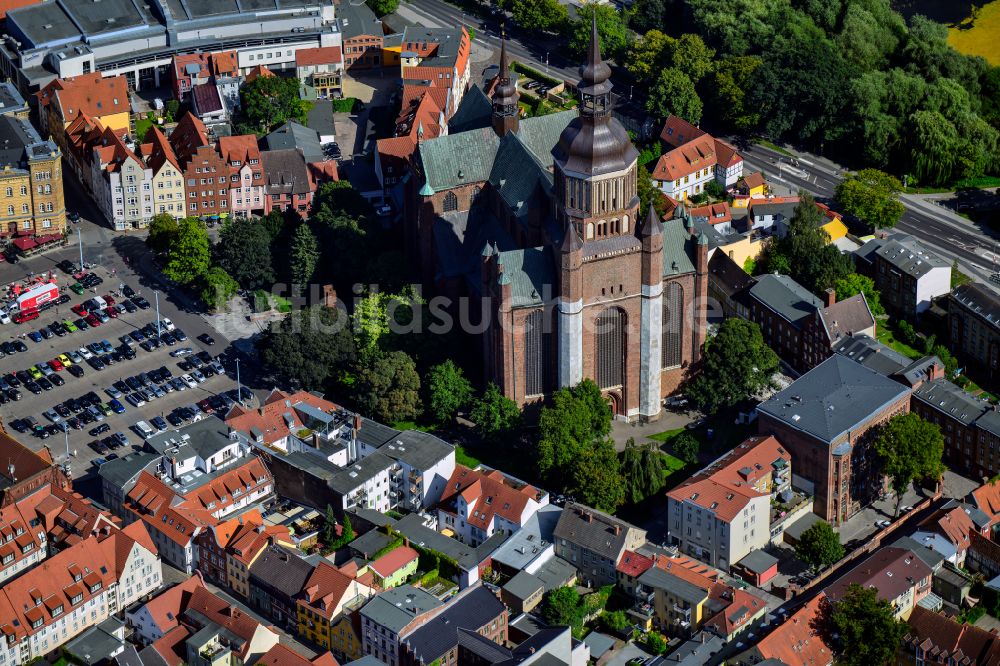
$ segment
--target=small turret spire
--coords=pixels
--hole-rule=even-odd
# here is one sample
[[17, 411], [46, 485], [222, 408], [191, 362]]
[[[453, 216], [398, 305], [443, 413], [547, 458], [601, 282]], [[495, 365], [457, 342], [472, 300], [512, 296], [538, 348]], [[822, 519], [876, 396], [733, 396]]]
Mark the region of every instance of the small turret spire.
[[647, 237], [662, 234], [662, 225], [659, 216], [656, 212], [652, 202], [651, 202], [649, 206], [647, 215], [640, 229], [640, 237]]

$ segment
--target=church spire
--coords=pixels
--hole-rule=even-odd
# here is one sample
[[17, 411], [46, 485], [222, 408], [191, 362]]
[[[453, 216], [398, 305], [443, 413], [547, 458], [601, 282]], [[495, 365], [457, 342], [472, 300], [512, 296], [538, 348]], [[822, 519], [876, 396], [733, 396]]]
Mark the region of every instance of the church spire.
[[662, 234], [662, 224], [658, 216], [652, 203], [650, 203], [647, 215], [639, 231], [640, 238]]
[[517, 132], [519, 123], [518, 94], [515, 83], [510, 74], [506, 49], [506, 39], [504, 35], [501, 42], [500, 63], [492, 98], [492, 125], [497, 135], [502, 137], [509, 132]]

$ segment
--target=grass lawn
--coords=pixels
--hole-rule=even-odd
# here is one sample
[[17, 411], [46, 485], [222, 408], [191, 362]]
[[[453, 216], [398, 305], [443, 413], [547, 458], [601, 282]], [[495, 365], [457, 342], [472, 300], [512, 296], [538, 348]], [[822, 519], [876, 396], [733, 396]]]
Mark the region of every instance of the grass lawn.
[[466, 451], [462, 445], [456, 445], [455, 458], [456, 463], [473, 469], [477, 467], [481, 464], [481, 461], [468, 453]]
[[893, 332], [887, 321], [879, 321], [877, 339], [898, 352], [912, 359], [921, 358], [924, 354], [916, 349], [900, 341], [895, 339]]
[[150, 117], [152, 114], [140, 116], [135, 119], [135, 134], [138, 142], [141, 143], [145, 138], [146, 134], [155, 121]]
[[793, 153], [770, 141], [761, 138], [756, 140], [756, 143], [766, 147], [785, 156], [794, 157]]
[[677, 429], [666, 431], [649, 436], [650, 439], [663, 443], [669, 442], [681, 433], [685, 431], [685, 428], [677, 428]]
[[681, 459], [669, 454], [661, 453], [661, 457], [665, 475], [663, 476], [668, 477], [672, 474], [684, 468], [685, 464]]
[[949, 29], [948, 40], [953, 47], [964, 54], [983, 57], [994, 66], [1000, 65], [1000, 4], [1000, 0], [995, 0], [980, 8], [976, 17], [967, 19], [957, 26]]
[[261, 312], [271, 308], [283, 313], [291, 312], [292, 304], [287, 298], [261, 290], [254, 292], [255, 300], [255, 310]]
[[951, 274], [951, 287], [953, 288], [972, 282], [972, 278], [966, 274], [953, 267]]

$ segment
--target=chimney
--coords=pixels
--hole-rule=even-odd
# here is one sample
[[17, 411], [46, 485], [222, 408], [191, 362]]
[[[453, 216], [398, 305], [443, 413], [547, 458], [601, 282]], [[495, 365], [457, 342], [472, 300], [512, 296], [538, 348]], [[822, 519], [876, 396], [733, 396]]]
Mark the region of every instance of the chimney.
[[591, 523], [593, 519], [592, 513], [588, 512], [584, 512], [584, 518], [586, 522]]
[[322, 286], [323, 293], [322, 297], [324, 305], [329, 308], [335, 308], [337, 305], [337, 293], [333, 286], [328, 284]]
[[621, 532], [621, 526], [617, 524], [614, 527], [614, 532], [615, 536], [620, 536]]
[[824, 307], [830, 307], [836, 303], [836, 293], [833, 287], [826, 289], [824, 295]]

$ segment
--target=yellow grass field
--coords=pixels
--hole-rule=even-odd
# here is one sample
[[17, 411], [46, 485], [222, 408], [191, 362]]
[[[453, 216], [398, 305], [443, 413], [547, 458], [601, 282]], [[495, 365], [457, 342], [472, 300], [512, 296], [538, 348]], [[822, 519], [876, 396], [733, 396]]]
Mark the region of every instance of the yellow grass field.
[[[949, 43], [959, 51], [966, 54], [982, 56], [993, 65], [1000, 65], [1000, 0], [994, 0], [980, 9], [978, 16], [975, 20], [973, 27], [964, 30], [962, 26], [954, 27], [949, 29]], [[962, 25], [966, 25], [972, 19], [968, 19]]]

